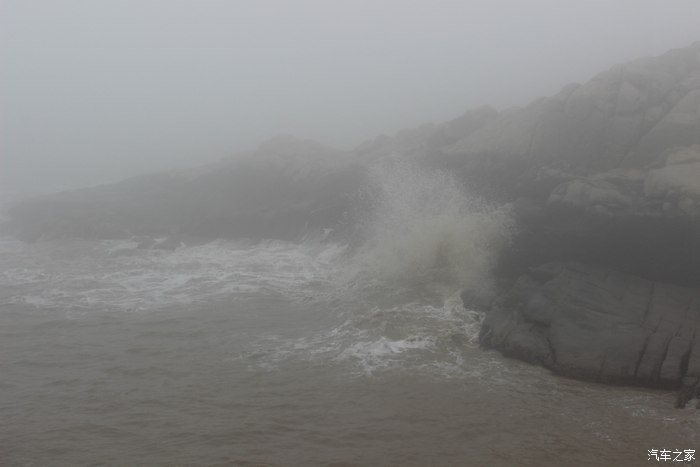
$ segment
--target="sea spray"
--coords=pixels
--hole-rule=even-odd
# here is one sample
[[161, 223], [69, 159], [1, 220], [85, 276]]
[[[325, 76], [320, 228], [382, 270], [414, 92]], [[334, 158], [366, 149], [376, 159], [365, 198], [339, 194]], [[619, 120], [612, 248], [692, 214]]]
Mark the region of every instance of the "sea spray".
[[424, 169], [406, 161], [389, 160], [373, 168], [370, 175], [371, 185], [366, 192], [373, 194], [369, 212], [361, 223], [365, 241], [354, 258], [355, 280], [379, 283], [385, 286], [405, 286], [421, 292], [439, 293], [443, 299], [462, 287], [475, 295], [490, 294], [492, 287], [492, 272], [498, 253], [511, 239], [512, 223], [507, 209], [491, 205], [478, 198], [468, 195], [464, 187], [448, 172]]

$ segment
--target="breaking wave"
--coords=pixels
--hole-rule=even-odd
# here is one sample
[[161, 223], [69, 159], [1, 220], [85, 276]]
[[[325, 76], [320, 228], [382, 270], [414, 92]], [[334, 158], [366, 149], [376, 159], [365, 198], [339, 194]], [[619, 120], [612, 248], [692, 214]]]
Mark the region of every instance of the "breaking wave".
[[405, 287], [439, 293], [444, 299], [462, 287], [476, 295], [489, 294], [492, 288], [492, 273], [499, 251], [510, 241], [512, 230], [511, 217], [506, 209], [494, 207], [475, 197], [468, 195], [458, 181], [447, 172], [426, 170], [406, 162], [389, 161], [373, 169], [371, 176], [373, 182], [370, 214], [363, 221], [364, 242], [354, 258], [354, 281], [374, 280], [391, 287]]
[[467, 194], [458, 181], [445, 172], [425, 170], [405, 162], [389, 161], [373, 169], [363, 206], [368, 208], [361, 218], [361, 243], [353, 248], [328, 240], [329, 231], [307, 236], [300, 244], [278, 241], [247, 241], [219, 240], [200, 245], [180, 246], [173, 251], [140, 249], [135, 241], [56, 241], [30, 245], [14, 240], [0, 238], [0, 302], [43, 310], [61, 310], [74, 319], [100, 311], [205, 310], [214, 303], [235, 303], [244, 310], [256, 303], [281, 303], [303, 316], [310, 310], [317, 310], [323, 322], [313, 324], [303, 336], [290, 336], [274, 326], [257, 337], [249, 349], [256, 366], [273, 368], [291, 361], [310, 359], [350, 366], [363, 375], [406, 367], [452, 376], [465, 371], [462, 352], [476, 343], [481, 315], [462, 306], [459, 291], [466, 288], [473, 296], [491, 293], [492, 273], [500, 249], [510, 240], [511, 224], [507, 210], [497, 208]]

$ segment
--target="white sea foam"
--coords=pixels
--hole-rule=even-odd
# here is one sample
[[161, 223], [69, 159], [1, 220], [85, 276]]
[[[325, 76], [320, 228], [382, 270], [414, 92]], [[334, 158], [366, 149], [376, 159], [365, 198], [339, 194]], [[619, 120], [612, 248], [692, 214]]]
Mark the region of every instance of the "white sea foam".
[[350, 373], [360, 376], [372, 375], [398, 368], [410, 368], [416, 371], [425, 371], [445, 377], [460, 376], [477, 372], [477, 368], [464, 366], [463, 351], [475, 348], [481, 317], [479, 313], [463, 309], [458, 293], [447, 299], [442, 305], [433, 305], [422, 302], [410, 302], [385, 306], [362, 307], [362, 302], [341, 302], [343, 321], [331, 328], [298, 338], [286, 339], [276, 334], [261, 336], [254, 345], [255, 357], [251, 364], [256, 367], [273, 371], [291, 361], [303, 360], [348, 365]]
[[277, 241], [250, 242], [220, 240], [197, 246], [181, 247], [173, 251], [139, 250], [133, 241], [60, 242], [26, 245], [18, 242], [0, 243], [0, 258], [3, 262], [0, 284], [16, 289], [15, 301], [39, 308], [71, 309], [72, 315], [103, 310], [146, 311], [215, 300], [252, 299], [274, 296], [324, 308], [329, 316], [327, 327], [296, 339], [264, 334], [256, 341], [252, 365], [271, 368], [295, 358], [349, 365], [357, 374], [366, 375], [405, 366], [446, 374], [457, 374], [464, 369], [462, 350], [476, 346], [481, 314], [463, 308], [458, 291], [463, 287], [481, 291], [489, 289], [491, 271], [499, 247], [508, 240], [510, 226], [507, 213], [470, 198], [453, 178], [443, 172], [425, 171], [409, 165], [394, 163], [377, 168], [374, 173], [375, 187], [371, 213], [364, 218], [365, 244], [351, 253], [344, 245], [324, 242], [324, 236], [309, 238], [300, 244]]
[[0, 246], [0, 258], [4, 261], [0, 275], [0, 285], [17, 289], [14, 301], [42, 308], [59, 307], [90, 310], [115, 309], [138, 311], [224, 298], [232, 295], [277, 294], [293, 299], [302, 298], [307, 299], [329, 282], [337, 265], [336, 258], [342, 254], [344, 247], [330, 244], [318, 245], [297, 245], [284, 242], [260, 242], [255, 244], [221, 240], [198, 246], [180, 248], [174, 251], [138, 250], [129, 242], [118, 241], [69, 243], [53, 242], [31, 245], [6, 240]]

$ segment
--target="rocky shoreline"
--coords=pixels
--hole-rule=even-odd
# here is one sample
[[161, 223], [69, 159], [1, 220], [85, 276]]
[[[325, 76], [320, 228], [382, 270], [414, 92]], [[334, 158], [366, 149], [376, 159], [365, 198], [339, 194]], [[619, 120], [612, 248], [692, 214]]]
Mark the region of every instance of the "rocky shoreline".
[[[679, 389], [678, 408], [699, 393], [700, 369], [700, 204], [700, 43], [687, 48], [616, 67], [586, 84], [535, 104], [510, 116], [532, 143], [527, 153], [491, 150], [488, 162], [475, 166], [485, 176], [512, 188], [505, 198], [513, 204], [518, 230], [512, 246], [504, 253], [496, 274], [500, 285], [498, 298], [488, 305], [480, 340], [482, 347], [496, 349], [505, 355], [544, 366], [557, 374], [605, 383]], [[547, 156], [548, 147], [556, 144], [573, 146], [560, 149], [562, 157]], [[518, 135], [503, 121], [495, 131]], [[465, 152], [461, 157], [472, 160], [480, 158]], [[462, 142], [462, 149], [474, 147]]]
[[[700, 137], [700, 42], [685, 48], [615, 66], [581, 85], [568, 85], [554, 96], [538, 99], [526, 107], [498, 112], [486, 107], [470, 111], [449, 122], [405, 130], [393, 137], [382, 136], [345, 152], [289, 137], [273, 139], [251, 154], [197, 170], [135, 178], [120, 183], [26, 200], [10, 211], [5, 230], [29, 241], [70, 237], [97, 238], [143, 238], [143, 248], [177, 248], [179, 240], [155, 242], [152, 237], [260, 237], [297, 240], [312, 231], [333, 232], [334, 238], [351, 238], [355, 215], [363, 210], [363, 192], [369, 166], [385, 158], [403, 158], [423, 167], [451, 172], [472, 193], [494, 204], [509, 204], [516, 228], [512, 244], [502, 254], [493, 274], [498, 285], [497, 300], [479, 303], [486, 311], [480, 344], [509, 356], [545, 366], [558, 374], [607, 383], [679, 389], [678, 407], [700, 391]], [[465, 305], [471, 305], [470, 291], [464, 291]]]
[[645, 385], [649, 387], [677, 389], [681, 387], [694, 389], [700, 380], [700, 335], [696, 335], [700, 313], [700, 289], [647, 280], [636, 276], [608, 269], [574, 263], [549, 263], [533, 269], [518, 279], [513, 286], [492, 305], [482, 326], [480, 342], [483, 347], [497, 349], [506, 355], [544, 366], [557, 374], [604, 383]]

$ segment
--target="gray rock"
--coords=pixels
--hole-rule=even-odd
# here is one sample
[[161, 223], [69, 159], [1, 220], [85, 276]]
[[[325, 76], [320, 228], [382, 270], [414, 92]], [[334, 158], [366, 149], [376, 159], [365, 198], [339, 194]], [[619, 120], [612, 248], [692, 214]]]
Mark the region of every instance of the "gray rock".
[[665, 388], [679, 388], [686, 377], [700, 378], [700, 343], [695, 334], [700, 314], [700, 289], [683, 287], [647, 280], [634, 275], [570, 262], [566, 265], [550, 264], [532, 270], [520, 278], [513, 286], [489, 311], [482, 326], [480, 341], [484, 347], [497, 349], [510, 356], [543, 365], [558, 374], [607, 383], [626, 383]]
[[640, 139], [638, 147], [633, 157], [628, 157], [626, 164], [637, 166], [653, 162], [668, 149], [689, 146], [700, 143], [700, 90], [694, 90], [686, 93], [680, 100], [658, 123]]
[[153, 238], [190, 236], [207, 238], [232, 237], [270, 238], [292, 240], [299, 238], [310, 230], [338, 227], [352, 213], [351, 200], [365, 179], [365, 168], [348, 158], [347, 154], [332, 150], [315, 143], [281, 136], [263, 144], [258, 151], [243, 158], [222, 162], [194, 170], [137, 177], [115, 184], [45, 196], [21, 202], [10, 211], [9, 216], [18, 236], [29, 241], [69, 237], [94, 238], [129, 238], [133, 236], [143, 236], [140, 248], [177, 248], [179, 241], [154, 242]]
[[584, 176], [619, 168], [645, 168], [664, 158], [665, 151], [700, 143], [700, 90], [695, 83], [700, 82], [699, 42], [687, 48], [671, 51], [661, 56], [618, 65], [582, 85], [569, 86], [553, 97], [537, 100], [525, 108], [505, 111], [451, 145], [442, 149], [443, 157], [451, 161], [458, 160], [466, 166], [480, 168], [479, 178], [489, 174], [495, 179], [507, 180], [507, 173], [521, 172], [521, 177], [526, 184], [537, 170], [522, 170], [523, 166], [531, 168], [551, 167]]

